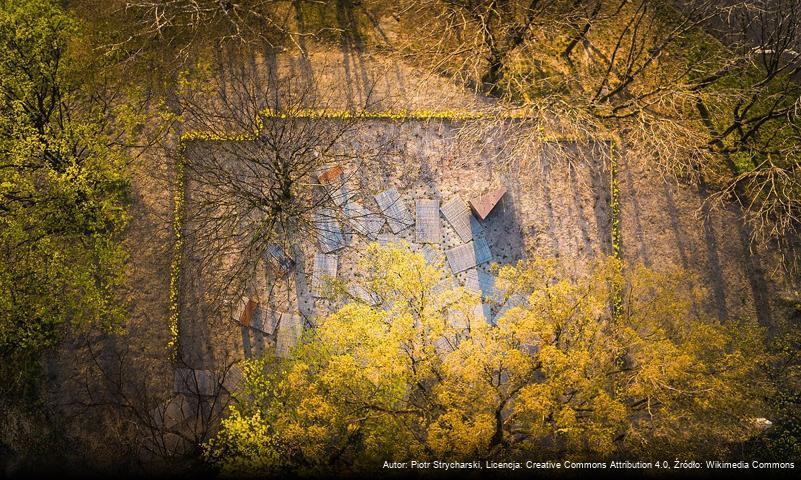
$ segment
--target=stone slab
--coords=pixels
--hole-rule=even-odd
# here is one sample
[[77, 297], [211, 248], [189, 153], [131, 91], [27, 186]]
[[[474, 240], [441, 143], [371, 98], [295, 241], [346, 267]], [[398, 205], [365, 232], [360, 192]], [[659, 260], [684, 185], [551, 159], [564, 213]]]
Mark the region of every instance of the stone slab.
[[382, 213], [387, 219], [391, 231], [396, 234], [410, 227], [414, 224], [414, 220], [405, 203], [401, 198], [399, 192], [394, 187], [378, 194], [374, 197]]
[[477, 225], [468, 205], [462, 198], [456, 196], [441, 207], [441, 212], [462, 241], [466, 243], [473, 239], [473, 230]]
[[311, 285], [312, 295], [317, 298], [321, 298], [323, 289], [329, 279], [335, 279], [337, 275], [338, 259], [336, 255], [321, 253], [315, 254]]
[[344, 210], [346, 216], [349, 224], [356, 232], [373, 240], [376, 240], [382, 227], [386, 222], [382, 216], [369, 210], [358, 202], [354, 201], [350, 201], [345, 205]]
[[333, 210], [328, 208], [321, 208], [315, 213], [314, 224], [318, 238], [320, 248], [323, 253], [330, 253], [338, 250], [344, 247], [345, 243], [341, 228]]
[[446, 250], [446, 256], [449, 264], [454, 274], [456, 274], [487, 262], [491, 260], [492, 256], [487, 243], [485, 239], [477, 239], [465, 244]]

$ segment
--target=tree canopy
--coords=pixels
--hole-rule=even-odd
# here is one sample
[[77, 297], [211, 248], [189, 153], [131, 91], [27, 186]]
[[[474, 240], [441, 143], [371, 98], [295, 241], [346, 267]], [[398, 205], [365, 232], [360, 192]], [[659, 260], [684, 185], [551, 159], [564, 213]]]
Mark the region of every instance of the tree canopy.
[[126, 222], [125, 199], [125, 154], [106, 127], [110, 112], [95, 84], [87, 82], [85, 67], [79, 60], [79, 22], [54, 2], [46, 0], [3, 1], [0, 14], [0, 359], [2, 374], [12, 382], [3, 386], [13, 392], [26, 372], [35, 367], [38, 354], [57, 341], [64, 326], [68, 324], [114, 326], [123, 317], [123, 310], [117, 300], [115, 289], [121, 282], [125, 256], [117, 239]]
[[[38, 366], [74, 330], [98, 332], [84, 346], [127, 344], [117, 352], [72, 350], [81, 378], [68, 381], [51, 406], [69, 397], [72, 429], [102, 418], [120, 429], [102, 437], [81, 431], [98, 444], [116, 435], [112, 449], [186, 459], [218, 424], [215, 406], [181, 451], [165, 441], [186, 425], [189, 414], [167, 427], [166, 409], [204, 410], [200, 392], [189, 409], [171, 379], [176, 371], [143, 354], [131, 363], [127, 354], [159, 342], [151, 338], [115, 342], [128, 313], [120, 295], [130, 263], [122, 242], [154, 242], [128, 274], [148, 282], [145, 298], [129, 291], [134, 331], [168, 330], [178, 340], [193, 303], [202, 328], [230, 320], [229, 310], [244, 294], [253, 300], [274, 275], [262, 274], [274, 248], [300, 257], [334, 218], [352, 220], [370, 209], [326, 210], [350, 179], [344, 176], [323, 186], [320, 175], [350, 164], [378, 165], [424, 152], [362, 121], [371, 115], [394, 122], [441, 119], [458, 128], [454, 143], [491, 130], [509, 145], [492, 154], [491, 175], [525, 181], [531, 170], [506, 168], [508, 158], [533, 157], [527, 140], [613, 141], [633, 162], [610, 163], [607, 155], [595, 157], [601, 172], [590, 184], [598, 223], [611, 222], [612, 252], [625, 252], [619, 205], [641, 194], [639, 173], [655, 167], [670, 183], [696, 185], [705, 215], [721, 205], [754, 251], [741, 267], [752, 288], [715, 301], [760, 305], [761, 282], [772, 311], [759, 326], [750, 318], [713, 319], [701, 280], [682, 270], [622, 263], [618, 258], [599, 258], [578, 273], [565, 271], [556, 259], [534, 258], [498, 269], [497, 297], [481, 298], [406, 246], [369, 247], [351, 284], [332, 282], [328, 302], [336, 307], [325, 318], [297, 309], [313, 326], [287, 360], [270, 355], [244, 361], [245, 382], [216, 436], [203, 446], [206, 459], [227, 474], [365, 472], [387, 459], [618, 458], [633, 455], [736, 457], [735, 449], [783, 460], [801, 455], [801, 411], [797, 277], [801, 182], [801, 1], [499, 0], [306, 1], [302, 0], [0, 0], [0, 379], [0, 406], [40, 404]], [[449, 94], [429, 99], [402, 80], [410, 72], [455, 82], [474, 111], [454, 113]], [[742, 288], [716, 252], [734, 243], [714, 241], [719, 226], [702, 219], [710, 262], [721, 290]], [[147, 227], [128, 232], [129, 162], [146, 150], [135, 192], [145, 206]], [[0, 435], [0, 467], [7, 449], [22, 453], [37, 430]], [[345, 103], [320, 101], [341, 80], [362, 99]], [[350, 193], [372, 202], [371, 175]], [[506, 126], [519, 120], [532, 135], [521, 141]], [[172, 264], [153, 261], [176, 238]], [[370, 72], [373, 61], [396, 72], [379, 78]], [[214, 399], [230, 400], [228, 386], [217, 382]], [[306, 283], [300, 267], [285, 293]], [[447, 154], [428, 177], [453, 166]], [[71, 407], [109, 408], [97, 417]], [[497, 302], [491, 322], [482, 302]], [[143, 364], [160, 370], [151, 384]], [[331, 76], [313, 66], [331, 60]], [[0, 424], [27, 422], [11, 413]], [[198, 267], [189, 282], [183, 265]], [[49, 429], [51, 418], [36, 418]], [[24, 452], [35, 463], [39, 452]]]
[[[546, 458], [558, 453], [573, 458], [604, 458], [625, 452], [675, 454], [706, 451], [745, 440], [757, 432], [753, 419], [762, 413], [759, 397], [751, 394], [761, 386], [758, 372], [765, 358], [761, 330], [750, 322], [729, 321], [723, 324], [694, 312], [705, 299], [703, 291], [688, 286], [688, 275], [680, 271], [656, 272], [640, 266], [620, 272], [615, 259], [605, 259], [580, 278], [570, 278], [551, 260], [533, 260], [500, 269], [499, 285], [513, 305], [492, 325], [483, 318], [476, 293], [449, 287], [440, 269], [405, 247], [372, 245], [360, 266], [366, 274], [360, 284], [373, 303], [347, 295], [341, 287], [333, 294], [343, 302], [336, 312], [324, 319], [287, 361], [264, 359], [246, 363], [246, 385], [240, 393], [241, 406], [234, 407], [215, 438], [206, 445], [206, 455], [229, 474], [265, 474], [283, 470], [310, 471], [334, 467], [359, 471], [379, 467], [384, 460], [505, 458], [517, 454]], [[616, 316], [610, 307], [612, 287], [622, 285], [622, 310]]]

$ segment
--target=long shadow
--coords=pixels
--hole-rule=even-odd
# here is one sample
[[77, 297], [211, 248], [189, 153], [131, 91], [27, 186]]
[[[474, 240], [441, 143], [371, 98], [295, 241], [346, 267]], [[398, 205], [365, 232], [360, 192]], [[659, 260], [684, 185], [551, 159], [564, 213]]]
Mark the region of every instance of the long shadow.
[[[611, 204], [612, 198], [610, 164], [603, 159], [612, 153], [612, 144], [607, 141], [593, 144], [591, 169], [589, 174], [593, 192], [596, 192], [594, 199], [594, 210], [599, 244], [602, 252], [606, 255], [612, 255], [613, 251], [612, 238], [612, 208]], [[604, 151], [599, 153], [598, 148]]]
[[[571, 191], [571, 198], [577, 219], [581, 240], [584, 246], [580, 248], [584, 253], [589, 255], [592, 251], [592, 244], [589, 229], [589, 221], [585, 211], [584, 202], [582, 201], [580, 188], [578, 180], [579, 170], [571, 161], [568, 167], [568, 179]], [[578, 161], [580, 156], [578, 154], [579, 149], [577, 145], [572, 145], [568, 154]], [[593, 173], [594, 169], [594, 157], [591, 156], [592, 162], [588, 167], [594, 188], [594, 177]]]
[[662, 184], [666, 205], [666, 211], [668, 214], [671, 228], [674, 234], [675, 241], [682, 267], [685, 269], [689, 268], [690, 261], [688, 257], [687, 248], [685, 244], [685, 237], [683, 229], [679, 221], [677, 208], [670, 187], [667, 183], [663, 182]]
[[714, 228], [710, 221], [710, 213], [708, 203], [705, 201], [707, 197], [707, 190], [705, 184], [702, 179], [699, 185], [699, 196], [702, 202], [701, 207], [704, 236], [707, 253], [708, 268], [707, 272], [711, 284], [717, 310], [718, 317], [722, 321], [728, 318], [728, 309], [726, 303], [726, 298], [725, 285], [718, 252], [719, 247]]
[[556, 229], [556, 222], [553, 209], [552, 198], [550, 184], [553, 153], [551, 148], [545, 144], [540, 155], [541, 171], [542, 192], [548, 229], [548, 234], [551, 240], [552, 253], [554, 257], [560, 257], [560, 245]]
[[[211, 338], [211, 330], [207, 319], [216, 318], [215, 314], [203, 299], [205, 288], [199, 276], [186, 280], [186, 275], [182, 275], [181, 282], [181, 290], [184, 294], [180, 296], [179, 321], [178, 360], [190, 368], [197, 369], [209, 369], [213, 367], [215, 361]], [[193, 271], [185, 264], [181, 271], [186, 272]]]
[[360, 108], [369, 95], [371, 81], [365, 65], [363, 49], [363, 41], [354, 12], [354, 6], [352, 0], [336, 0], [336, 16], [339, 27], [342, 29], [340, 47], [343, 57], [344, 74], [347, 91], [347, 101], [349, 109]]
[[[770, 289], [771, 285], [767, 280], [761, 260], [758, 255], [750, 253], [751, 241], [751, 233], [747, 225], [742, 221], [737, 221], [737, 231], [743, 250], [745, 258], [741, 264], [744, 268], [750, 287], [758, 321], [762, 325], [768, 327], [773, 326], [773, 318], [772, 311], [769, 300], [771, 294]], [[743, 218], [742, 211], [737, 211], [737, 218]]]
[[[212, 109], [209, 113], [209, 120], [214, 112], [222, 114], [216, 119], [221, 123], [204, 125], [204, 129], [212, 128], [220, 132], [242, 129], [241, 122], [255, 118], [258, 112], [267, 107], [275, 109], [281, 106], [278, 88], [278, 63], [276, 53], [273, 49], [264, 49], [259, 56], [251, 50], [243, 51], [233, 47], [228, 47], [213, 54], [219, 71], [214, 74], [218, 76], [216, 94], [219, 95], [219, 107], [220, 111], [216, 112]], [[237, 119], [228, 118], [231, 116]]]
[[[391, 84], [387, 83], [388, 95], [389, 93], [389, 88], [394, 87], [397, 89], [397, 96], [402, 99], [406, 99], [407, 91], [405, 77], [398, 62], [393, 62], [392, 69], [394, 73], [394, 82]], [[372, 13], [370, 10], [369, 5], [362, 4], [365, 16], [371, 24], [374, 30], [386, 44], [391, 46], [390, 40], [377, 18]], [[384, 107], [387, 108], [386, 104]]]
[[[727, 310], [725, 296], [725, 289], [717, 251], [717, 241], [708, 220], [708, 215], [703, 220], [703, 224], [707, 253], [708, 267], [705, 273], [712, 286], [713, 304], [715, 312], [720, 320], [727, 317]], [[683, 228], [679, 220], [679, 215], [670, 186], [667, 182], [662, 182], [666, 205], [666, 210], [669, 216], [670, 222], [683, 270], [690, 269], [695, 260], [690, 258]], [[697, 313], [703, 311], [697, 303], [693, 300], [693, 308]]]
[[[647, 268], [652, 266], [651, 256], [648, 245], [645, 241], [645, 236], [641, 219], [641, 213], [642, 209], [639, 197], [639, 193], [635, 182], [632, 175], [631, 169], [626, 156], [624, 155], [619, 157], [619, 162], [620, 168], [617, 172], [625, 172], [625, 179], [626, 183], [625, 188], [620, 189], [621, 193], [625, 192], [625, 199], [621, 199], [621, 203], [626, 202], [630, 202], [631, 208], [626, 210], [626, 213], [631, 213], [630, 220], [633, 224], [636, 238], [638, 252], [637, 257]], [[628, 242], [626, 242], [628, 250]]]
[[296, 59], [301, 75], [305, 82], [307, 87], [314, 85], [314, 72], [309, 58], [306, 37], [310, 32], [308, 31], [301, 0], [293, 0], [293, 5], [295, 12], [295, 16], [298, 27], [298, 31], [300, 34], [297, 39], [297, 42], [301, 52], [301, 56]]
[[264, 89], [267, 99], [267, 106], [276, 110], [280, 110], [282, 106], [281, 101], [281, 97], [278, 93], [279, 91], [278, 67], [277, 56], [274, 50], [267, 50], [264, 55], [265, 61], [265, 65], [267, 69], [266, 75], [267, 83], [265, 90]]
[[[178, 341], [177, 359], [182, 363], [191, 368], [204, 368], [207, 359], [205, 353], [211, 350], [211, 334], [208, 322], [210, 312], [203, 297], [206, 287], [203, 275], [188, 275], [187, 272], [197, 272], [200, 259], [190, 246], [185, 246], [181, 261], [179, 283], [179, 301], [178, 332], [179, 336]], [[186, 181], [185, 205], [191, 205], [195, 194], [191, 181]], [[192, 230], [190, 213], [184, 223], [184, 237], [188, 236], [187, 232]], [[201, 153], [193, 147], [186, 151], [187, 156]]]

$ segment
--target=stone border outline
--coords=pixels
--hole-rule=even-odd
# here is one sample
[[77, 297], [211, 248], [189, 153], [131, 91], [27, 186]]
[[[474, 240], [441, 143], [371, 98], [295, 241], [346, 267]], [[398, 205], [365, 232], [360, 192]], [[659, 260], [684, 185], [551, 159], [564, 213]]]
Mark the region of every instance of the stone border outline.
[[[264, 109], [260, 112], [253, 132], [226, 133], [222, 135], [206, 131], [188, 131], [179, 136], [177, 149], [178, 157], [176, 172], [172, 225], [174, 238], [170, 268], [169, 291], [169, 307], [168, 326], [170, 338], [166, 346], [172, 363], [176, 363], [179, 356], [179, 339], [181, 263], [183, 259], [183, 226], [186, 190], [185, 151], [188, 143], [193, 141], [206, 142], [222, 142], [245, 141], [257, 138], [261, 130], [265, 119], [276, 118], [311, 118], [335, 120], [340, 119], [375, 119], [397, 121], [449, 120], [454, 121], [480, 120], [493, 117], [482, 112], [445, 110], [441, 111], [418, 110], [388, 111], [358, 111], [300, 110], [287, 114]], [[617, 268], [622, 269], [621, 257], [622, 243], [620, 224], [620, 209], [618, 179], [618, 168], [615, 148], [620, 142], [615, 136], [608, 136], [582, 138], [571, 136], [547, 135], [540, 126], [541, 142], [561, 142], [598, 141], [608, 143], [610, 148], [610, 196], [612, 256], [617, 262]], [[613, 316], [619, 315], [622, 302], [621, 289], [617, 286], [613, 286]], [[506, 120], [528, 120], [534, 118], [524, 112], [518, 111], [494, 117]]]

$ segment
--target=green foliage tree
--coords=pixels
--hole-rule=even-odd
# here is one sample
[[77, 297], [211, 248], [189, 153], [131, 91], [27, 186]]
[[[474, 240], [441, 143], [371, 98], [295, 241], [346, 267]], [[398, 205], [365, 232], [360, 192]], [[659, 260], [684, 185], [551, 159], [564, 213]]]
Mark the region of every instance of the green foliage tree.
[[1, 393], [19, 393], [37, 364], [39, 354], [56, 343], [67, 325], [100, 325], [104, 327], [117, 326], [125, 313], [114, 292], [121, 282], [125, 255], [118, 238], [126, 223], [125, 200], [125, 154], [108, 127], [113, 109], [92, 77], [94, 73], [82, 59], [79, 23], [53, 0], [0, 1], [0, 374], [4, 380]]
[[[551, 260], [535, 260], [501, 269], [498, 283], [513, 304], [493, 327], [480, 313], [478, 296], [463, 289], [448, 287], [441, 270], [402, 246], [381, 247], [373, 244], [359, 267], [365, 274], [359, 284], [373, 301], [352, 298], [338, 288], [343, 305], [323, 320], [288, 360], [266, 359], [248, 362], [240, 402], [222, 424], [219, 434], [205, 446], [207, 458], [231, 475], [259, 475], [289, 470], [304, 473], [336, 468], [358, 472], [380, 467], [384, 460], [507, 458], [601, 458], [624, 454], [726, 453], [726, 447], [758, 433], [752, 420], [763, 408], [753, 391], [763, 386], [758, 373], [765, 359], [761, 329], [749, 322], [720, 322], [695, 314], [694, 305], [703, 305], [704, 291], [689, 286], [688, 275], [680, 271], [658, 273], [640, 266], [620, 269], [615, 259], [604, 259], [582, 278], [571, 279]], [[611, 313], [610, 299], [614, 285], [622, 285], [622, 307], [616, 316]]]

